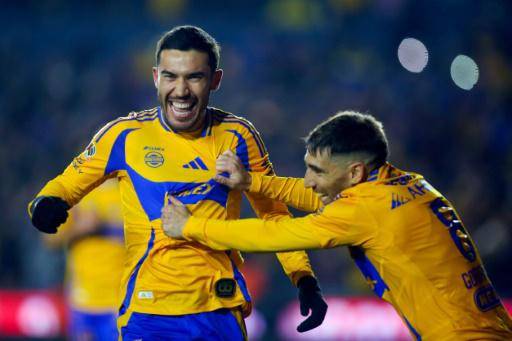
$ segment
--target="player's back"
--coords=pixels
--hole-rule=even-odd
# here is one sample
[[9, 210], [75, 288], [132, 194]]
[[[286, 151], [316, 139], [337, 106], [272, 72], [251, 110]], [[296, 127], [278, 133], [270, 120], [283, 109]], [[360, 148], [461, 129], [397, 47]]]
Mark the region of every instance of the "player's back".
[[419, 175], [400, 171], [388, 165], [381, 168], [378, 178], [345, 191], [344, 194], [356, 196], [363, 201], [375, 223], [375, 230], [369, 233], [368, 240], [359, 247], [351, 247], [351, 254], [376, 294], [394, 305], [414, 335], [423, 339], [442, 340], [467, 339], [503, 339], [512, 338], [512, 323], [487, 276], [475, 247], [457, 214], [448, 201]]

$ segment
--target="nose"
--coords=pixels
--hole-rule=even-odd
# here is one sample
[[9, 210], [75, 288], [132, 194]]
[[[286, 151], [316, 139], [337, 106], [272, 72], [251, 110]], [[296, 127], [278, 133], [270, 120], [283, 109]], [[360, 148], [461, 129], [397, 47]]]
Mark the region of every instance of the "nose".
[[175, 83], [175, 86], [173, 90], [173, 96], [179, 98], [183, 97], [187, 97], [190, 93], [187, 82], [186, 80], [182, 78], [178, 78]]
[[313, 188], [314, 190], [315, 184], [311, 175], [310, 174], [310, 173], [307, 169], [306, 172], [304, 176], [304, 186], [307, 188]]

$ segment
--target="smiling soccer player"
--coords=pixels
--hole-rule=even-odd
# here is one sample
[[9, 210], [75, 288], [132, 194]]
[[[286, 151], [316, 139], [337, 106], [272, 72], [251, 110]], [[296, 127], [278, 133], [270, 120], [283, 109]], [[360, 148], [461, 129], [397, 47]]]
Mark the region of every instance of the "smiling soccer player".
[[[168, 195], [178, 196], [196, 215], [220, 219], [232, 219], [240, 216], [241, 194], [214, 181], [216, 158], [227, 148], [232, 148], [251, 171], [264, 174], [273, 173], [266, 150], [256, 129], [245, 119], [208, 106], [210, 92], [219, 88], [223, 72], [219, 67], [219, 45], [208, 33], [194, 26], [180, 26], [166, 33], [157, 44], [156, 59], [153, 75], [160, 107], [130, 114], [109, 123], [96, 134], [86, 151], [77, 157], [64, 172], [45, 186], [29, 206], [33, 224], [43, 232], [54, 233], [67, 216], [67, 210], [95, 187], [107, 179], [115, 177], [119, 180], [124, 219], [127, 256], [122, 282], [123, 298], [120, 305], [118, 322], [123, 340], [176, 340], [181, 339], [238, 340], [246, 338], [243, 317], [250, 313], [251, 299], [239, 268], [243, 261], [238, 251], [213, 251], [199, 244], [169, 239], [163, 232], [161, 226], [161, 209]], [[277, 254], [286, 273], [298, 288], [302, 311], [312, 313], [299, 327], [299, 331], [305, 331], [316, 327], [322, 323], [327, 307], [311, 269], [307, 255], [303, 252]], [[259, 217], [270, 219], [289, 219], [289, 213], [285, 205], [251, 193], [248, 198]]]
[[409, 329], [412, 337], [419, 340], [512, 340], [512, 321], [488, 277], [474, 243], [452, 205], [419, 174], [400, 170], [387, 162], [388, 143], [381, 124], [372, 116], [354, 112], [341, 112], [317, 126], [306, 139], [306, 173], [303, 179], [286, 178], [249, 173], [236, 155], [228, 151], [219, 158], [217, 167], [218, 173], [229, 172], [229, 177], [217, 176], [216, 180], [233, 188], [279, 200], [304, 211], [315, 212], [304, 217], [277, 221], [254, 219], [223, 221], [192, 216], [177, 198], [163, 209], [163, 225], [167, 235], [192, 241], [198, 241], [216, 250], [232, 249], [255, 252], [329, 248], [348, 245], [351, 256], [376, 295], [392, 304]]

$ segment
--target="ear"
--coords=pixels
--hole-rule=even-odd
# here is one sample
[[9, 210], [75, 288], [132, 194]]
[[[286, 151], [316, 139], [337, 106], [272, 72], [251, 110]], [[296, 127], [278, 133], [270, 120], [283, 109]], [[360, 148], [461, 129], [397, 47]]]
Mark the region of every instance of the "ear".
[[349, 166], [350, 172], [349, 171], [350, 177], [350, 182], [351, 186], [353, 186], [365, 181], [365, 180], [367, 176], [366, 172], [367, 172], [365, 165], [363, 162], [357, 162], [353, 163]]
[[212, 80], [210, 88], [211, 91], [216, 91], [220, 86], [223, 74], [223, 70], [222, 69], [218, 69], [216, 70], [215, 70], [212, 76]]
[[159, 78], [158, 67], [153, 67], [152, 69], [154, 84], [157, 89], [158, 87], [158, 80]]

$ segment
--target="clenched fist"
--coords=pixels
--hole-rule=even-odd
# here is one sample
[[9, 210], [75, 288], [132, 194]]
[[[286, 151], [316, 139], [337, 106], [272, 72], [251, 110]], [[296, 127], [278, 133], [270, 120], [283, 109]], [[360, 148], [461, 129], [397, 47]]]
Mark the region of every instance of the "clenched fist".
[[232, 150], [227, 150], [219, 156], [216, 162], [216, 170], [218, 174], [214, 178], [214, 180], [221, 184], [225, 185], [232, 189], [244, 191], [249, 189], [252, 181], [251, 175], [246, 170], [238, 156]]

